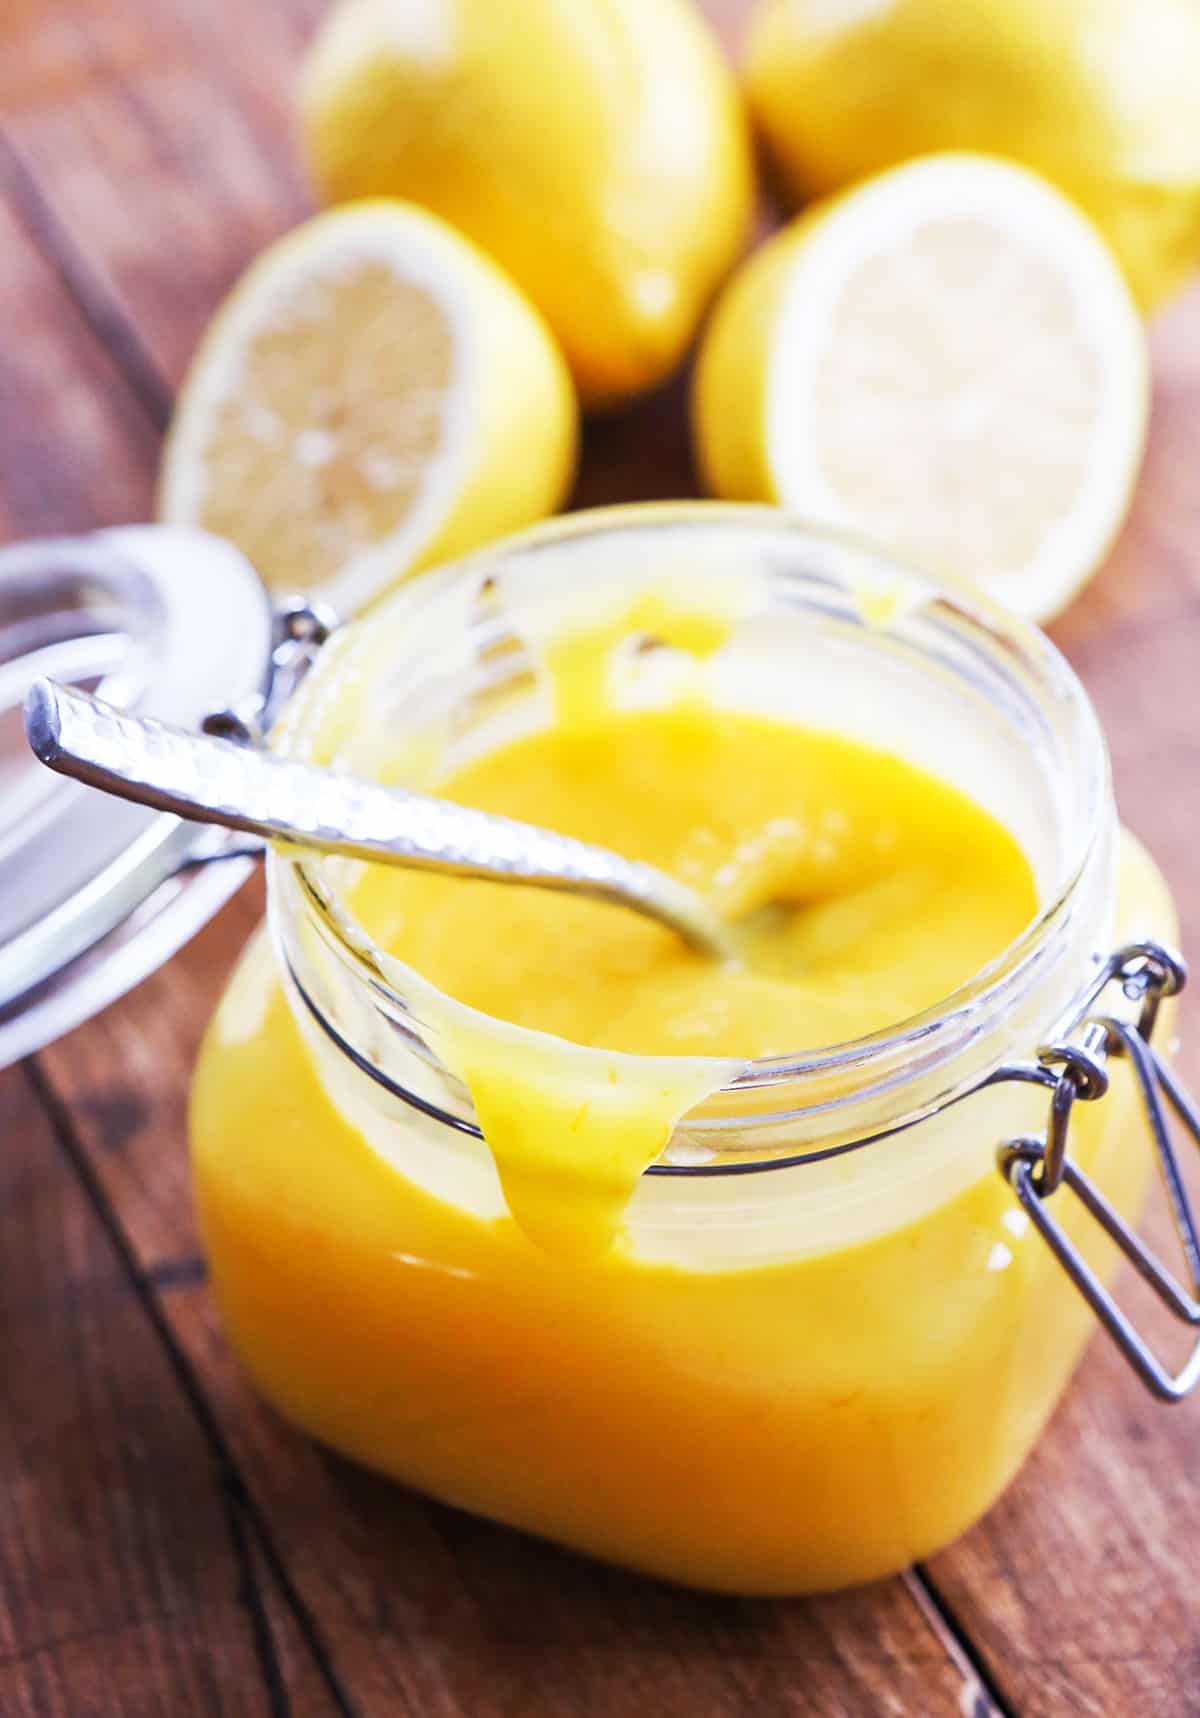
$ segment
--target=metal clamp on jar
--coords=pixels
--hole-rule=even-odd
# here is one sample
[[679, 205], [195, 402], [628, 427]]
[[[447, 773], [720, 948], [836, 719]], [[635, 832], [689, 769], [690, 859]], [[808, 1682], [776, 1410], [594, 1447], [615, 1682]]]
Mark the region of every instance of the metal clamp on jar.
[[[1106, 961], [1068, 1023], [1067, 1036], [1039, 1049], [1037, 1067], [1000, 1070], [994, 1078], [1037, 1079], [1051, 1091], [1049, 1121], [1043, 1135], [1013, 1139], [999, 1149], [998, 1165], [1028, 1215], [1134, 1370], [1153, 1394], [1166, 1402], [1180, 1402], [1200, 1384], [1200, 1337], [1183, 1367], [1172, 1376], [1134, 1327], [1052, 1214], [1052, 1196], [1064, 1187], [1075, 1196], [1127, 1258], [1170, 1314], [1185, 1326], [1200, 1327], [1200, 1239], [1172, 1140], [1169, 1115], [1173, 1113], [1195, 1144], [1200, 1145], [1200, 1111], [1152, 1043], [1162, 1001], [1181, 992], [1188, 976], [1180, 958], [1156, 943], [1145, 943], [1118, 949]], [[1190, 1290], [1181, 1287], [1068, 1155], [1070, 1117], [1077, 1102], [1100, 1102], [1108, 1092], [1107, 1060], [1113, 1056], [1127, 1057], [1134, 1073], [1188, 1275]], [[1135, 1023], [1094, 1012], [1111, 986], [1118, 986], [1127, 1000], [1140, 1005]]]

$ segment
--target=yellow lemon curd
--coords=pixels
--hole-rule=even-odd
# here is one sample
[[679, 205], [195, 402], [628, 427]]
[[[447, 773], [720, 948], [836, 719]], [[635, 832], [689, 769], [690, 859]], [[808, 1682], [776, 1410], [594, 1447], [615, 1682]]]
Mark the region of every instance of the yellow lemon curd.
[[[470, 1089], [499, 1189], [488, 1202], [425, 1170], [461, 1136], [404, 1111], [395, 1152], [377, 1150], [371, 1113], [347, 1101], [298, 1005], [290, 1006], [265, 937], [250, 944], [211, 1026], [197, 1073], [191, 1110], [195, 1177], [212, 1278], [229, 1333], [263, 1391], [288, 1417], [337, 1449], [449, 1501], [647, 1571], [699, 1585], [752, 1593], [799, 1591], [876, 1577], [949, 1540], [993, 1501], [1038, 1432], [1081, 1349], [1088, 1320], [993, 1167], [997, 1140], [1040, 1123], [1045, 1093], [977, 1094], [938, 1122], [974, 1139], [974, 1169], [938, 1190], [905, 1182], [925, 1125], [828, 1162], [686, 1183], [643, 1178], [683, 1115], [755, 1058], [802, 1052], [884, 1030], [936, 1005], [1001, 953], [1039, 910], [1033, 872], [1017, 840], [980, 804], [901, 758], [837, 735], [711, 706], [693, 689], [657, 708], [616, 710], [605, 703], [601, 666], [618, 640], [648, 618], [625, 613], [615, 625], [557, 647], [555, 720], [468, 759], [437, 782], [441, 794], [597, 841], [675, 872], [745, 924], [746, 960], [734, 969], [704, 961], [666, 931], [620, 908], [531, 889], [375, 868], [357, 873], [348, 898], [369, 935], [455, 1005], [439, 1019], [438, 1052]], [[1121, 1210], [1135, 1212], [1145, 1175], [1129, 1093], [1119, 1084], [1102, 1111], [1081, 1118], [1076, 1153]], [[1150, 861], [1125, 844], [1118, 930], [1170, 925], [1170, 909]], [[703, 654], [722, 636], [684, 617], [671, 636]], [[719, 1237], [750, 1228], [762, 1240], [727, 1246]]]

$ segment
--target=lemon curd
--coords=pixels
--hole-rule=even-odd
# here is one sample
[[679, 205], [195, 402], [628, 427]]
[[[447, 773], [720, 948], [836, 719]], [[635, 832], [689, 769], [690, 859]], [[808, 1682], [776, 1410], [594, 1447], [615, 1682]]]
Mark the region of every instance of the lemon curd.
[[[1019, 1464], [1071, 1372], [1088, 1320], [994, 1168], [996, 1143], [1040, 1124], [1045, 1095], [1025, 1088], [975, 1090], [858, 1150], [837, 1149], [874, 1130], [845, 1121], [833, 1148], [804, 1152], [858, 1077], [825, 1051], [921, 1021], [908, 1061], [934, 1053], [939, 1006], [995, 967], [1045, 910], [1043, 878], [1013, 830], [978, 799], [893, 750], [762, 710], [728, 708], [713, 692], [718, 663], [741, 618], [669, 597], [617, 605], [573, 630], [528, 624], [543, 699], [539, 721], [493, 726], [486, 744], [409, 746], [392, 730], [369, 741], [379, 773], [604, 844], [672, 870], [745, 926], [743, 963], [720, 968], [623, 908], [527, 889], [356, 865], [328, 892], [339, 937], [315, 931], [290, 861], [272, 861], [273, 943], [260, 933], [247, 950], [210, 1028], [193, 1087], [192, 1132], [196, 1188], [215, 1289], [230, 1336], [262, 1389], [287, 1417], [336, 1448], [436, 1496], [629, 1565], [699, 1585], [751, 1593], [798, 1591], [876, 1577], [947, 1541], [985, 1509]], [[359, 635], [316, 673], [281, 743], [312, 756], [351, 756], [379, 638]], [[1121, 1211], [1135, 1214], [1146, 1175], [1131, 1094], [1118, 1078], [1110, 1098], [1081, 1117], [1073, 1150]], [[1100, 936], [1171, 932], [1171, 906], [1152, 863], [1127, 839]], [[614, 699], [607, 667], [648, 621], [678, 668], [642, 699]], [[350, 1005], [402, 985], [407, 1007], [365, 1022]], [[738, 1174], [748, 1128], [756, 1173]], [[362, 970], [349, 981], [342, 937]]]

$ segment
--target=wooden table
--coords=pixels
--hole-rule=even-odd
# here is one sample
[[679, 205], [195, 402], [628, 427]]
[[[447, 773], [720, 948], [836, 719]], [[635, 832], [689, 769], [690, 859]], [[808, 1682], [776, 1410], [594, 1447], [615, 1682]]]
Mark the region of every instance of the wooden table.
[[[171, 966], [93, 1023], [0, 1078], [0, 1706], [4, 1718], [110, 1715], [398, 1714], [406, 1718], [700, 1718], [1087, 1713], [1123, 1718], [1200, 1713], [1200, 1406], [1157, 1410], [1099, 1338], [1037, 1453], [989, 1519], [927, 1566], [870, 1589], [814, 1601], [740, 1602], [695, 1596], [613, 1572], [422, 1500], [332, 1457], [281, 1424], [253, 1396], [218, 1331], [193, 1228], [184, 1151], [184, 1094], [197, 1037], [261, 902], [253, 885]], [[290, 138], [292, 73], [320, 0], [5, 0], [0, 38], [0, 533], [15, 538], [148, 517], [158, 444], [176, 382], [207, 316], [256, 249], [305, 213], [306, 197]], [[1151, 452], [1132, 520], [1104, 575], [1055, 632], [1101, 706], [1126, 818], [1156, 850], [1179, 894], [1192, 954], [1200, 949], [1200, 483], [1200, 287], [1168, 308], [1155, 327], [1156, 393]], [[579, 503], [693, 493], [679, 386], [588, 431]], [[1200, 1075], [1200, 1009], [1192, 1009], [1187, 1071]], [[709, 1], [730, 39], [742, 6]]]

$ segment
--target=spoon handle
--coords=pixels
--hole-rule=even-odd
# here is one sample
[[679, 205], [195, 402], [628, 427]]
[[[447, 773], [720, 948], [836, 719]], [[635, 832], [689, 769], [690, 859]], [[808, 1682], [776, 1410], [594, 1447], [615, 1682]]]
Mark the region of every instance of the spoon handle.
[[25, 705], [26, 735], [35, 754], [49, 768], [112, 794], [188, 819], [253, 833], [279, 843], [367, 860], [574, 892], [622, 904], [670, 927], [699, 951], [725, 959], [734, 957], [728, 926], [699, 895], [664, 872], [570, 837], [436, 798], [417, 795], [129, 713], [75, 689], [40, 679], [30, 688]]

